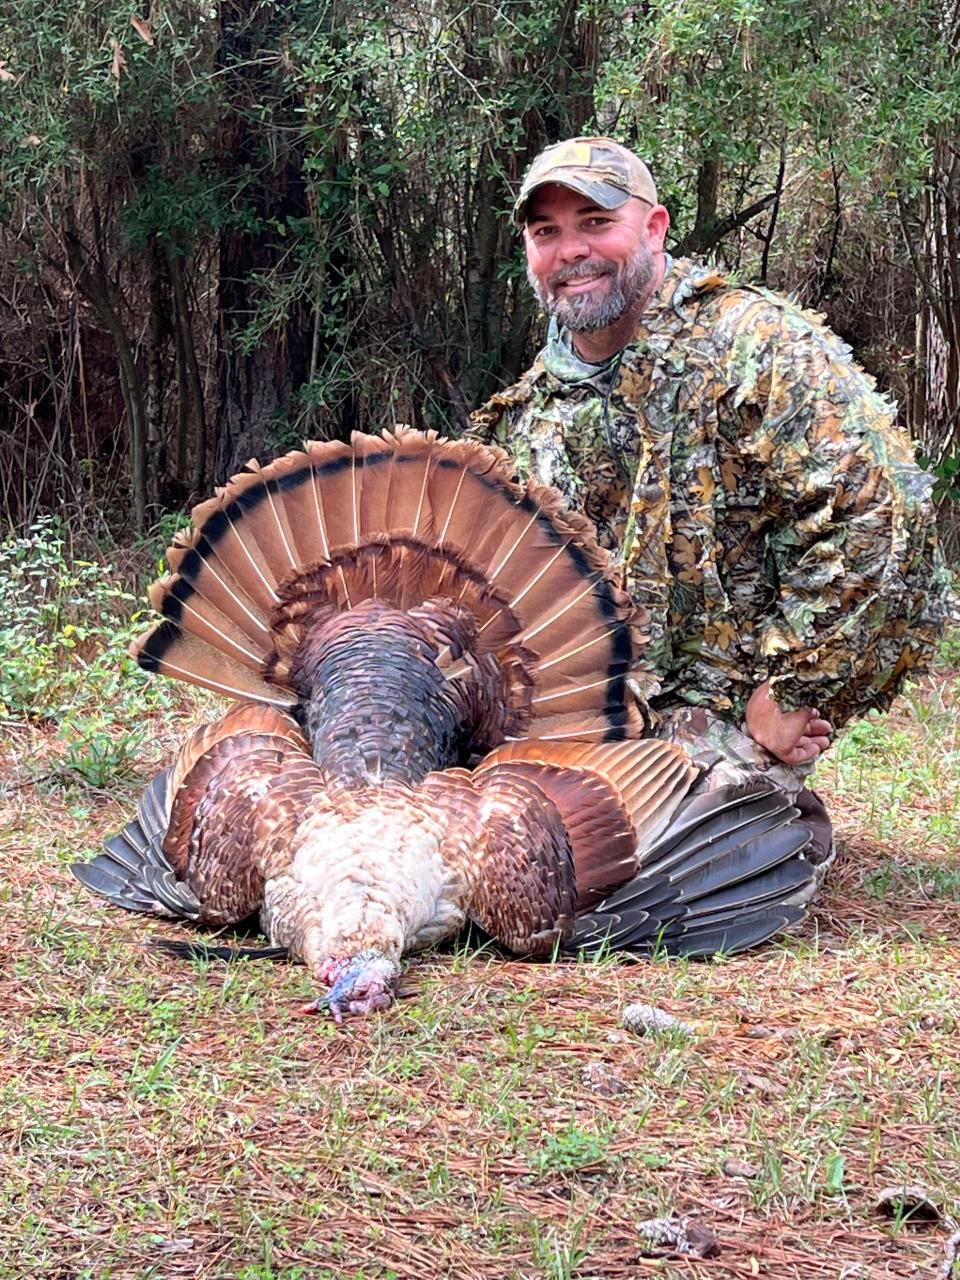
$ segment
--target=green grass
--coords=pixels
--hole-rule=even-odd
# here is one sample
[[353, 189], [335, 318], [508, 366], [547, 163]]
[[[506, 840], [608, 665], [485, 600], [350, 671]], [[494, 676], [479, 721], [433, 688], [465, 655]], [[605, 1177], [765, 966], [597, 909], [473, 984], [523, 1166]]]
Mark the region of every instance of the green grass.
[[[842, 853], [811, 919], [797, 935], [730, 962], [531, 965], [503, 960], [493, 948], [469, 946], [410, 965], [404, 998], [386, 1015], [336, 1026], [293, 1014], [311, 987], [305, 970], [286, 964], [179, 963], [142, 946], [178, 927], [114, 911], [84, 894], [65, 869], [124, 821], [139, 788], [183, 732], [184, 709], [156, 714], [138, 779], [103, 786], [53, 768], [61, 748], [50, 728], [9, 725], [0, 864], [5, 953], [0, 981], [0, 1277], [157, 1278], [200, 1275], [215, 1280], [418, 1277], [573, 1278], [762, 1276], [825, 1280], [863, 1263], [865, 1276], [935, 1276], [948, 1230], [878, 1217], [873, 1204], [880, 1188], [901, 1180], [928, 1186], [953, 1213], [960, 1202], [960, 864], [956, 858], [960, 761], [957, 674], [945, 671], [911, 690], [890, 716], [862, 722], [843, 737], [818, 771], [841, 836]], [[699, 1220], [719, 1237], [717, 1260], [646, 1258], [636, 1223], [675, 1212]], [[638, 999], [668, 1009], [697, 1033], [635, 1038], [620, 1027], [622, 1007]], [[595, 1092], [584, 1069], [597, 1064], [618, 1080], [618, 1093]], [[755, 1167], [753, 1177], [724, 1175], [728, 1157]]]

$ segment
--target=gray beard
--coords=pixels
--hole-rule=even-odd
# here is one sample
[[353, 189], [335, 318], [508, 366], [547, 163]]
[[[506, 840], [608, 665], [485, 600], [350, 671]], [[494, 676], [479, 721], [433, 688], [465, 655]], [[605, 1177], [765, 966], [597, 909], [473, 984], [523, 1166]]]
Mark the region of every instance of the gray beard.
[[[556, 319], [559, 324], [574, 333], [594, 333], [614, 323], [649, 294], [656, 275], [656, 261], [650, 250], [643, 246], [630, 263], [618, 271], [611, 263], [580, 263], [554, 273], [545, 285], [541, 285], [527, 265], [528, 280], [540, 304], [548, 315]], [[590, 293], [570, 298], [556, 295], [555, 285], [598, 273], [612, 276], [610, 287], [602, 297], [593, 297]]]

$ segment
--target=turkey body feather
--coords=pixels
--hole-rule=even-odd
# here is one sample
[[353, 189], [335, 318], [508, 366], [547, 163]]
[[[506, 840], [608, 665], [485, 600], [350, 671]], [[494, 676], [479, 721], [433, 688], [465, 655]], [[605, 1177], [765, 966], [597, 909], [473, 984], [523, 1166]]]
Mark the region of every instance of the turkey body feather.
[[328, 991], [318, 1002], [338, 1017], [389, 1005], [402, 956], [452, 936], [472, 919], [518, 954], [537, 956], [612, 948], [697, 955], [743, 949], [802, 918], [815, 881], [802, 852], [809, 835], [784, 797], [767, 785], [690, 797], [698, 771], [679, 746], [640, 738], [644, 720], [627, 691], [626, 672], [642, 647], [642, 629], [588, 523], [564, 511], [554, 491], [515, 483], [500, 452], [405, 430], [380, 438], [356, 436], [351, 445], [315, 445], [242, 474], [193, 512], [194, 524], [167, 553], [173, 573], [150, 591], [164, 620], [132, 649], [145, 668], [215, 689], [241, 700], [221, 720], [190, 735], [172, 766], [149, 784], [133, 821], [92, 861], [72, 868], [83, 884], [118, 905], [214, 925], [233, 923], [257, 910], [272, 945], [303, 961]]

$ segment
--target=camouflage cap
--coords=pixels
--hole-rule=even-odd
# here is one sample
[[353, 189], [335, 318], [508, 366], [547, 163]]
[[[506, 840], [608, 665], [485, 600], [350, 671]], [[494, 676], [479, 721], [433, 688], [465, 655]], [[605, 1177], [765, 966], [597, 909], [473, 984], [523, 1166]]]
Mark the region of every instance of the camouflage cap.
[[520, 225], [524, 223], [527, 200], [536, 189], [549, 183], [556, 183], [575, 190], [590, 199], [600, 208], [615, 209], [634, 196], [656, 205], [658, 201], [655, 185], [647, 166], [632, 152], [612, 139], [604, 137], [576, 137], [548, 147], [535, 158], [525, 176], [514, 207], [514, 219]]

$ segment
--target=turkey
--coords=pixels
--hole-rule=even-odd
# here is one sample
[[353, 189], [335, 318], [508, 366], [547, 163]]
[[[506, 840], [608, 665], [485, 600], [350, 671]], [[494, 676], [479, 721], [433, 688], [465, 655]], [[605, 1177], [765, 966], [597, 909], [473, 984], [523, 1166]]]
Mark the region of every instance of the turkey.
[[400, 428], [381, 437], [355, 435], [351, 443], [313, 443], [262, 468], [255, 463], [192, 513], [193, 524], [167, 552], [172, 574], [153, 586], [150, 599], [165, 619], [132, 646], [142, 667], [218, 691], [239, 700], [220, 721], [197, 730], [144, 793], [135, 819], [93, 861], [72, 867], [81, 883], [119, 906], [222, 927], [256, 912], [273, 947], [306, 964], [324, 991], [308, 1008], [328, 1008], [336, 1019], [389, 1006], [404, 956], [454, 935], [473, 920], [514, 953], [534, 957], [616, 950], [693, 956], [742, 951], [801, 919], [814, 889], [813, 869], [802, 853], [810, 835], [785, 797], [766, 782], [696, 794], [697, 767], [677, 745], [639, 737], [645, 724], [625, 681], [642, 645], [642, 629], [588, 523], [565, 510], [555, 490], [515, 483], [503, 452]]

